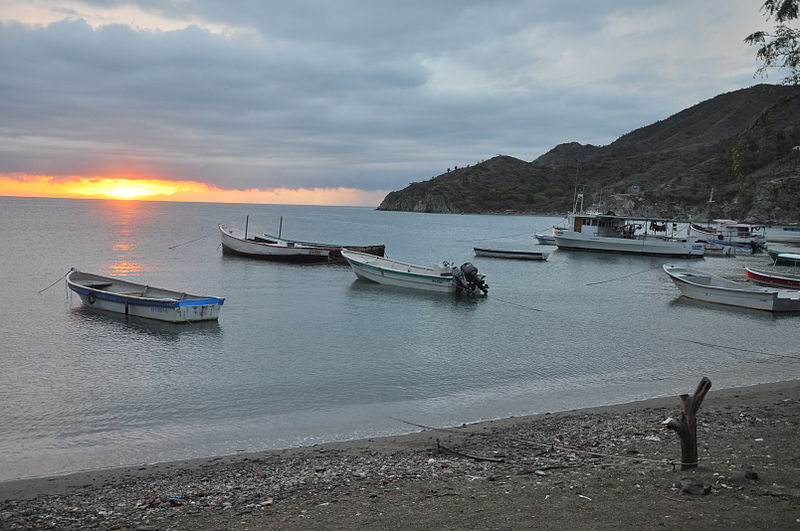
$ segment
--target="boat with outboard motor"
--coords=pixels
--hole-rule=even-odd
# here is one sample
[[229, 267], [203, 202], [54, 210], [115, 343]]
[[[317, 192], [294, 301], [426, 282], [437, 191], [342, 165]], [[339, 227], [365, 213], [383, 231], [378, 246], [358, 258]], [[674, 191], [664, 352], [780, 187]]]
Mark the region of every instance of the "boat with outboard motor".
[[770, 287], [756, 286], [746, 282], [737, 282], [700, 270], [665, 263], [662, 268], [685, 297], [706, 302], [710, 302], [732, 306], [776, 312], [793, 312], [800, 311], [800, 291]]
[[133, 282], [126, 280], [79, 271], [73, 268], [67, 275], [66, 280], [68, 288], [79, 295], [81, 299], [88, 307], [128, 315], [177, 323], [217, 320], [225, 299], [221, 297], [194, 295]]
[[432, 267], [416, 265], [349, 249], [343, 249], [341, 253], [357, 277], [366, 280], [385, 285], [442, 293], [461, 293], [472, 294], [480, 292], [484, 294], [488, 293], [488, 286], [485, 282], [485, 275], [479, 274], [476, 267], [468, 262], [458, 266], [446, 262], [442, 262]]

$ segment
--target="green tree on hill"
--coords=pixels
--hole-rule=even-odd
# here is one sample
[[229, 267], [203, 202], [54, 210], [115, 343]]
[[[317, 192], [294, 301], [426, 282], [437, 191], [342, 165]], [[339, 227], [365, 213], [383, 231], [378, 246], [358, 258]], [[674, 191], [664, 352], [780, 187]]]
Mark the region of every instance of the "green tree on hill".
[[756, 55], [757, 59], [762, 63], [756, 71], [756, 75], [766, 75], [767, 70], [773, 68], [787, 68], [790, 74], [782, 80], [784, 84], [796, 85], [800, 84], [800, 29], [789, 27], [788, 22], [797, 20], [800, 9], [800, 0], [766, 0], [762, 7], [768, 19], [773, 19], [777, 24], [772, 32], [758, 31], [746, 37], [745, 42], [751, 45], [760, 45]]

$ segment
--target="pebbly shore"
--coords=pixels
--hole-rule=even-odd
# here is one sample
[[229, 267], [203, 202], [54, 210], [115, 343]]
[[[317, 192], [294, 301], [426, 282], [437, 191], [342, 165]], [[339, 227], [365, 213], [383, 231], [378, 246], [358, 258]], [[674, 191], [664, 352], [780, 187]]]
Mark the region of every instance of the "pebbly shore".
[[620, 405], [499, 420], [444, 429], [408, 426], [419, 431], [408, 435], [222, 457], [146, 465], [0, 483], [0, 529], [130, 529], [139, 531], [206, 529], [414, 529], [625, 529], [698, 527], [704, 529], [800, 529], [800, 451], [797, 446], [800, 417], [800, 382], [795, 381], [709, 392], [698, 413], [699, 467], [682, 471], [679, 438], [663, 422], [682, 413], [679, 396]]

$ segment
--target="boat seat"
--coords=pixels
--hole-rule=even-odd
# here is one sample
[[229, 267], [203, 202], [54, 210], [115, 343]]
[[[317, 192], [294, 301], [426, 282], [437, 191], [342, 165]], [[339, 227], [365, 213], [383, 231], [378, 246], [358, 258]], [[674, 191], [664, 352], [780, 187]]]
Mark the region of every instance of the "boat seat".
[[87, 288], [101, 289], [109, 287], [112, 285], [112, 282], [97, 282], [93, 283], [88, 283], [84, 284]]

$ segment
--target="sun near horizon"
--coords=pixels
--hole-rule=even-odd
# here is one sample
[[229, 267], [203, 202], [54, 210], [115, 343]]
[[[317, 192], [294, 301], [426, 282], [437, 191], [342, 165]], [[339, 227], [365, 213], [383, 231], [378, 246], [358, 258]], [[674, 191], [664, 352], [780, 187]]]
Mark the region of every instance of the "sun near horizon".
[[10, 176], [0, 174], [0, 196], [63, 198], [86, 198], [120, 200], [137, 200], [191, 202], [276, 204], [320, 205], [333, 206], [377, 206], [389, 191], [377, 190], [364, 190], [341, 187], [331, 188], [319, 188], [223, 189], [203, 182], [134, 177], [94, 177], [74, 176], [63, 178], [48, 176]]

